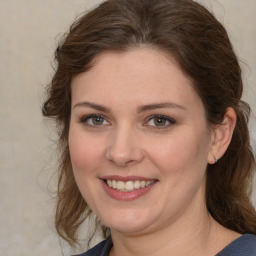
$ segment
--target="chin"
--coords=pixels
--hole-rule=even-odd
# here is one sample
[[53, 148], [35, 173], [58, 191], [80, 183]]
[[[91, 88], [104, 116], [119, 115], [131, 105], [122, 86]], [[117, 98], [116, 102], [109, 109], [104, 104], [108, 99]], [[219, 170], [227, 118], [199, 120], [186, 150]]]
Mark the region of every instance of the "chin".
[[138, 212], [134, 212], [130, 210], [127, 210], [127, 212], [123, 211], [118, 211], [118, 213], [109, 215], [110, 216], [102, 216], [101, 221], [108, 227], [112, 230], [114, 230], [121, 233], [138, 233], [142, 232], [148, 228], [154, 222], [152, 214], [152, 211], [150, 215], [146, 215], [144, 211], [142, 214]]
[[147, 230], [148, 225], [146, 225], [143, 223], [135, 223], [127, 222], [125, 223], [115, 223], [109, 227], [111, 231], [115, 231], [119, 233], [128, 234], [136, 234], [145, 232], [146, 228]]

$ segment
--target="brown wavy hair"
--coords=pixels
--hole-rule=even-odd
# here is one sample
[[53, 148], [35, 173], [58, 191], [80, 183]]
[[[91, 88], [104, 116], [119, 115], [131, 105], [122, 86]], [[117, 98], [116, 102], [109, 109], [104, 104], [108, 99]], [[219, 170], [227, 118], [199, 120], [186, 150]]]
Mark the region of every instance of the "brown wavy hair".
[[79, 191], [73, 175], [69, 151], [68, 140], [71, 106], [71, 91], [70, 87], [72, 78], [81, 72], [85, 72], [92, 68], [92, 60], [98, 55], [105, 51], [113, 51], [122, 52], [141, 45], [145, 45], [163, 51], [168, 55], [174, 58], [183, 71], [191, 80], [204, 105], [209, 124], [220, 124], [228, 107], [232, 107], [236, 111], [237, 121], [231, 142], [224, 156], [214, 165], [209, 165], [207, 171], [206, 194], [206, 202], [209, 212], [221, 225], [238, 232], [256, 234], [256, 212], [250, 200], [250, 195], [252, 191], [252, 178], [255, 166], [255, 158], [250, 147], [250, 141], [248, 129], [248, 122], [250, 111], [250, 106], [241, 100], [243, 85], [239, 63], [225, 29], [215, 17], [206, 8], [191, 0], [107, 0], [93, 10], [76, 20], [59, 44], [55, 53], [56, 63], [55, 73], [47, 89], [47, 98], [42, 108], [43, 115], [56, 120], [59, 141], [58, 141], [60, 157], [59, 162], [59, 174], [55, 223], [58, 234], [73, 246], [77, 241], [77, 232], [79, 227], [87, 217], [91, 215], [91, 211]]

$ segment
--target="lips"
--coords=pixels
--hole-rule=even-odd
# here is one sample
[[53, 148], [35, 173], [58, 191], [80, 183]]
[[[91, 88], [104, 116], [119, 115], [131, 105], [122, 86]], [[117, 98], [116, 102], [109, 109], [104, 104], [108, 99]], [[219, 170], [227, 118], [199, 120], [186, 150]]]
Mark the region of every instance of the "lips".
[[128, 201], [136, 199], [148, 193], [151, 190], [158, 180], [141, 177], [133, 176], [126, 177], [114, 176], [109, 176], [107, 177], [103, 177], [100, 179], [103, 185], [103, 187], [106, 193], [111, 197], [115, 199], [120, 200]]
[[140, 181], [141, 180], [132, 181], [132, 180], [125, 182], [118, 180], [108, 180], [106, 181], [108, 185], [108, 186], [114, 189], [121, 191], [126, 191], [124, 192], [132, 191], [149, 186], [150, 185], [155, 181], [151, 180], [153, 181], [144, 181], [146, 180]]

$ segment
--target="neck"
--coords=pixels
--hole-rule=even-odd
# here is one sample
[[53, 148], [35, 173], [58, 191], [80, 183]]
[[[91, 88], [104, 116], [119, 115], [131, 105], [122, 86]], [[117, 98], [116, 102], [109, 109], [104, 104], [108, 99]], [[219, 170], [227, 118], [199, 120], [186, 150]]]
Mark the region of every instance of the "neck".
[[185, 255], [196, 256], [202, 256], [215, 255], [220, 251], [228, 244], [239, 236], [239, 234], [226, 229], [216, 222], [210, 215], [205, 206], [205, 210], [196, 216], [187, 216], [185, 221], [181, 220], [169, 227], [152, 232], [146, 232], [138, 234], [121, 234], [117, 231], [111, 229], [112, 240], [114, 245], [110, 253], [110, 256], [142, 256], [146, 255], [151, 256], [163, 256], [170, 255], [181, 256]]

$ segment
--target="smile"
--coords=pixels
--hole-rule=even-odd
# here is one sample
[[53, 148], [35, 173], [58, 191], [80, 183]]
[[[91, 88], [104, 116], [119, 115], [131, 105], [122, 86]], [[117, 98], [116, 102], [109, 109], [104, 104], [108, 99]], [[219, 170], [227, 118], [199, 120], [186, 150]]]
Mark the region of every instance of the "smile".
[[144, 188], [151, 185], [155, 181], [149, 181], [141, 180], [143, 181], [138, 180], [132, 181], [127, 181], [127, 182], [116, 180], [106, 180], [107, 185], [111, 188], [118, 190], [118, 191], [129, 192], [143, 188]]
[[111, 175], [109, 176], [101, 177], [100, 180], [104, 190], [108, 196], [116, 200], [125, 201], [130, 201], [138, 199], [143, 196], [149, 193], [158, 182], [158, 180], [156, 179], [142, 177], [136, 176], [129, 176], [125, 177], [116, 175]]

